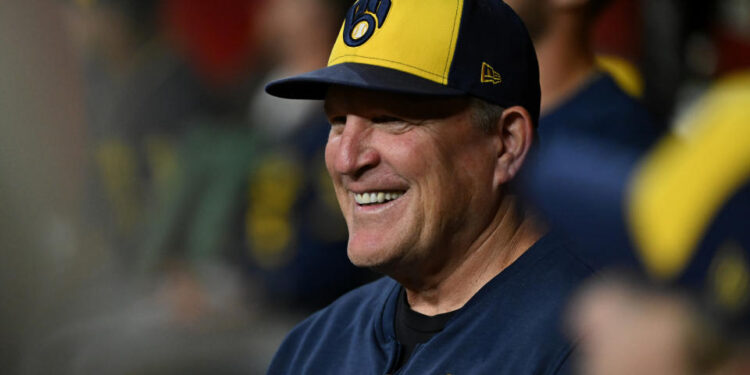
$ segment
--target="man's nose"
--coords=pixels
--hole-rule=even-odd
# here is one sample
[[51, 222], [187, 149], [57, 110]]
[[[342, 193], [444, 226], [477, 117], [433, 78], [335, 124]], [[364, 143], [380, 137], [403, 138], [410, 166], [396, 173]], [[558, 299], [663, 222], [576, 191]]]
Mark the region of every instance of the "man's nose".
[[352, 115], [347, 115], [345, 125], [338, 141], [338, 146], [334, 151], [334, 167], [338, 173], [344, 174], [356, 178], [379, 163], [380, 157], [373, 144], [373, 129], [369, 120], [360, 116]]

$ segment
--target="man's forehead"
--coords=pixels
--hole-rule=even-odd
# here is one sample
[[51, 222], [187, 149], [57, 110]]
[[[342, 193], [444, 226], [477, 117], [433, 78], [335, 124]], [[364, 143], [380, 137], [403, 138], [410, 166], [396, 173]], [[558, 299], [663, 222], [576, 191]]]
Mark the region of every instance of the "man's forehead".
[[416, 118], [432, 118], [447, 117], [466, 109], [469, 105], [470, 101], [468, 96], [456, 96], [452, 97], [406, 94], [382, 91], [340, 86], [332, 86], [328, 89], [325, 99], [324, 107], [327, 113], [331, 114], [341, 112], [360, 112], [364, 113], [380, 111]]

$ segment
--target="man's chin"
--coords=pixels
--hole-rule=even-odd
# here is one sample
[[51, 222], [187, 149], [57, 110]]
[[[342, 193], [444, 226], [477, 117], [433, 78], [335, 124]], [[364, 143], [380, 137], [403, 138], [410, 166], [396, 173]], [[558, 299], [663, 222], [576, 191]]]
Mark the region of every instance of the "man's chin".
[[371, 248], [353, 248], [350, 246], [348, 250], [348, 256], [351, 263], [358, 267], [372, 269], [376, 271], [380, 271], [392, 264], [393, 262], [387, 251], [383, 249]]
[[405, 267], [404, 259], [396, 254], [392, 251], [380, 250], [382, 251], [366, 251], [366, 252], [349, 249], [348, 254], [349, 260], [356, 266], [362, 268], [367, 268], [377, 273], [388, 275], [392, 277], [395, 277], [401, 273]]
[[351, 263], [358, 267], [365, 268], [374, 268], [379, 266], [382, 262], [382, 260], [377, 252], [357, 250], [348, 249], [348, 257]]

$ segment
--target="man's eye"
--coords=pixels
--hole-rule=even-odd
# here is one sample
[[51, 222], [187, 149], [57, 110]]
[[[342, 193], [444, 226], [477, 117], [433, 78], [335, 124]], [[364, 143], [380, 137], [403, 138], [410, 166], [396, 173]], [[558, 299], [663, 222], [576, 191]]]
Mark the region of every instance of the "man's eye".
[[341, 134], [343, 131], [344, 127], [346, 123], [346, 117], [344, 116], [337, 116], [329, 118], [329, 122], [331, 127], [330, 130], [330, 135]]
[[345, 124], [346, 120], [346, 117], [344, 116], [338, 116], [330, 118], [329, 117], [329, 122], [332, 126], [335, 125], [341, 125]]
[[372, 123], [381, 128], [392, 133], [397, 134], [405, 132], [413, 128], [416, 124], [414, 121], [401, 118], [390, 116], [379, 116], [371, 119]]
[[388, 123], [397, 122], [401, 122], [404, 120], [395, 117], [389, 116], [380, 116], [372, 118], [372, 122], [376, 124]]

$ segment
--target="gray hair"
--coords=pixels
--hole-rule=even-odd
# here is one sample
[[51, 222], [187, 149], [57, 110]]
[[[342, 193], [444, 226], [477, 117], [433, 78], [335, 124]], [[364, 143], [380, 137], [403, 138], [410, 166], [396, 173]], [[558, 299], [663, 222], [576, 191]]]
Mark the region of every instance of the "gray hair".
[[474, 124], [484, 131], [488, 133], [492, 132], [495, 128], [498, 121], [501, 117], [505, 108], [478, 98], [472, 97], [470, 99], [470, 105], [472, 108], [472, 119]]

